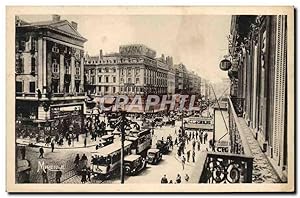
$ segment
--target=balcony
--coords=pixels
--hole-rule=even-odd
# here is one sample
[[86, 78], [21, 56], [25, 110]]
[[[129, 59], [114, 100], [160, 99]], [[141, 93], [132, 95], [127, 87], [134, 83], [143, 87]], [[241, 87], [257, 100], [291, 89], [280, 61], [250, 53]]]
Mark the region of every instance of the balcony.
[[229, 134], [230, 136], [228, 152], [202, 152], [198, 157], [194, 171], [191, 178], [190, 183], [252, 183], [253, 161], [254, 158], [248, 144], [246, 134], [245, 136], [244, 131], [239, 122], [239, 118], [235, 110], [235, 105], [229, 97], [228, 103], [229, 119]]
[[[55, 101], [58, 100], [63, 100], [80, 99], [85, 99], [86, 97], [86, 93], [84, 92], [80, 93], [53, 93], [52, 96], [51, 100]], [[38, 101], [38, 95], [37, 93], [30, 93], [20, 92], [16, 92], [16, 99], [22, 100], [37, 101]], [[44, 101], [48, 100], [47, 95], [44, 93], [43, 92], [41, 99], [39, 99], [40, 101]]]

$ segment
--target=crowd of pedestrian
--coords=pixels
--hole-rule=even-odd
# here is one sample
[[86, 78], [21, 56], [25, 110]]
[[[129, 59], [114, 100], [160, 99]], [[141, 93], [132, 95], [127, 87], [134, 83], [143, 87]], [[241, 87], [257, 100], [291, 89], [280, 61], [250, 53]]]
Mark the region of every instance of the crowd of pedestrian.
[[[161, 179], [161, 184], [169, 184], [167, 183], [172, 184], [178, 184], [182, 183], [182, 179], [180, 174], [178, 173], [176, 176], [175, 180], [168, 180], [167, 175], [166, 177], [166, 173]], [[189, 175], [187, 174], [186, 173], [184, 178], [185, 182], [188, 182], [189, 180]]]

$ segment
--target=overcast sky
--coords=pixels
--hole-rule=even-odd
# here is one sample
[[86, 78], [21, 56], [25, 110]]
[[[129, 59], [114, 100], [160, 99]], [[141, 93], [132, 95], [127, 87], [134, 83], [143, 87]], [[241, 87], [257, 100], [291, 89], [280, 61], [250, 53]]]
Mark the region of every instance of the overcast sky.
[[[155, 50], [159, 57], [162, 53], [166, 56], [173, 56], [174, 63], [182, 63], [186, 65], [189, 70], [194, 71], [203, 77], [215, 82], [227, 76], [227, 72], [224, 72], [219, 69], [219, 62], [227, 52], [228, 44], [227, 37], [229, 33], [231, 16], [195, 15], [184, 16], [178, 15], [151, 16], [147, 15], [107, 16], [103, 16], [99, 15], [95, 16], [61, 16], [61, 19], [66, 19], [70, 21], [74, 21], [78, 23], [78, 32], [88, 40], [85, 44], [85, 51], [92, 55], [98, 55], [100, 49], [103, 49], [104, 53], [118, 52], [119, 45], [135, 43], [136, 44], [141, 43]], [[36, 21], [51, 20], [51, 16], [45, 15], [43, 16], [21, 16], [20, 18], [30, 22]]]

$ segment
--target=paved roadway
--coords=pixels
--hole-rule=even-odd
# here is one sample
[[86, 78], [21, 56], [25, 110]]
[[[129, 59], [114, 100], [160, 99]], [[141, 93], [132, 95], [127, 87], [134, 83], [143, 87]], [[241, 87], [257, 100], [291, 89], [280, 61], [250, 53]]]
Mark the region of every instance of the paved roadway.
[[[47, 165], [64, 163], [66, 169], [63, 173], [62, 180], [66, 183], [80, 183], [81, 178], [80, 176], [76, 176], [69, 178], [69, 171], [74, 165], [74, 160], [77, 153], [81, 156], [85, 152], [90, 162], [90, 153], [96, 149], [94, 147], [86, 148], [62, 149], [58, 149], [51, 153], [51, 150], [46, 148], [45, 151], [45, 159], [38, 159], [39, 151], [38, 153], [38, 148], [31, 148], [27, 147], [26, 157], [32, 162], [31, 181], [35, 183], [42, 183], [42, 177], [40, 172], [37, 172], [38, 165], [38, 161], [44, 161]], [[160, 163], [156, 165], [152, 165], [148, 164], [146, 168], [136, 176], [125, 177], [125, 183], [160, 183], [161, 177], [166, 173], [168, 180], [175, 180], [178, 173], [182, 176], [182, 183], [185, 183], [184, 178], [185, 174], [191, 175], [194, 166], [193, 162], [186, 163], [184, 171], [180, 160], [176, 155], [177, 151], [177, 147], [174, 147], [173, 151], [166, 155], [163, 155], [163, 159]], [[181, 121], [176, 121], [175, 127], [168, 126], [164, 126], [161, 128], [154, 128], [153, 144], [155, 144], [157, 139], [161, 139], [163, 136], [165, 140], [168, 135], [172, 135], [174, 141], [176, 136], [175, 132], [175, 128], [178, 133], [178, 130], [181, 125]], [[220, 113], [216, 113], [216, 138], [223, 136], [226, 131], [223, 120]], [[120, 183], [119, 176], [106, 181], [94, 180], [93, 179], [93, 183]], [[201, 145], [201, 150], [206, 150], [208, 147], [208, 141], [205, 145]], [[186, 150], [192, 150], [192, 146], [191, 143], [187, 146]], [[50, 172], [49, 179], [54, 177], [54, 174]], [[208, 140], [212, 138], [212, 133], [209, 133]], [[198, 152], [196, 148], [196, 157]]]

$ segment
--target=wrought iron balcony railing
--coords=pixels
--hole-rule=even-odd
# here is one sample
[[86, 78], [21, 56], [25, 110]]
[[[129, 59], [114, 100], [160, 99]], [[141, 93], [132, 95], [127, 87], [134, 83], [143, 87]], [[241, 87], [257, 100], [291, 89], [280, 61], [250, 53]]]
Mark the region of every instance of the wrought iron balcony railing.
[[202, 152], [199, 156], [193, 174], [191, 178], [190, 183], [252, 183], [253, 159], [252, 153], [247, 142], [247, 138], [244, 134], [243, 129], [239, 123], [239, 118], [237, 114], [232, 100], [229, 98], [228, 102], [229, 120], [229, 133], [230, 137], [229, 142], [230, 148], [228, 153], [224, 152]]
[[[251, 183], [252, 181], [253, 158], [250, 156], [241, 155], [229, 153], [213, 152], [203, 152], [200, 156], [196, 165], [196, 169], [195, 169], [190, 181], [192, 183], [247, 183]], [[200, 169], [201, 173], [198, 171]]]

